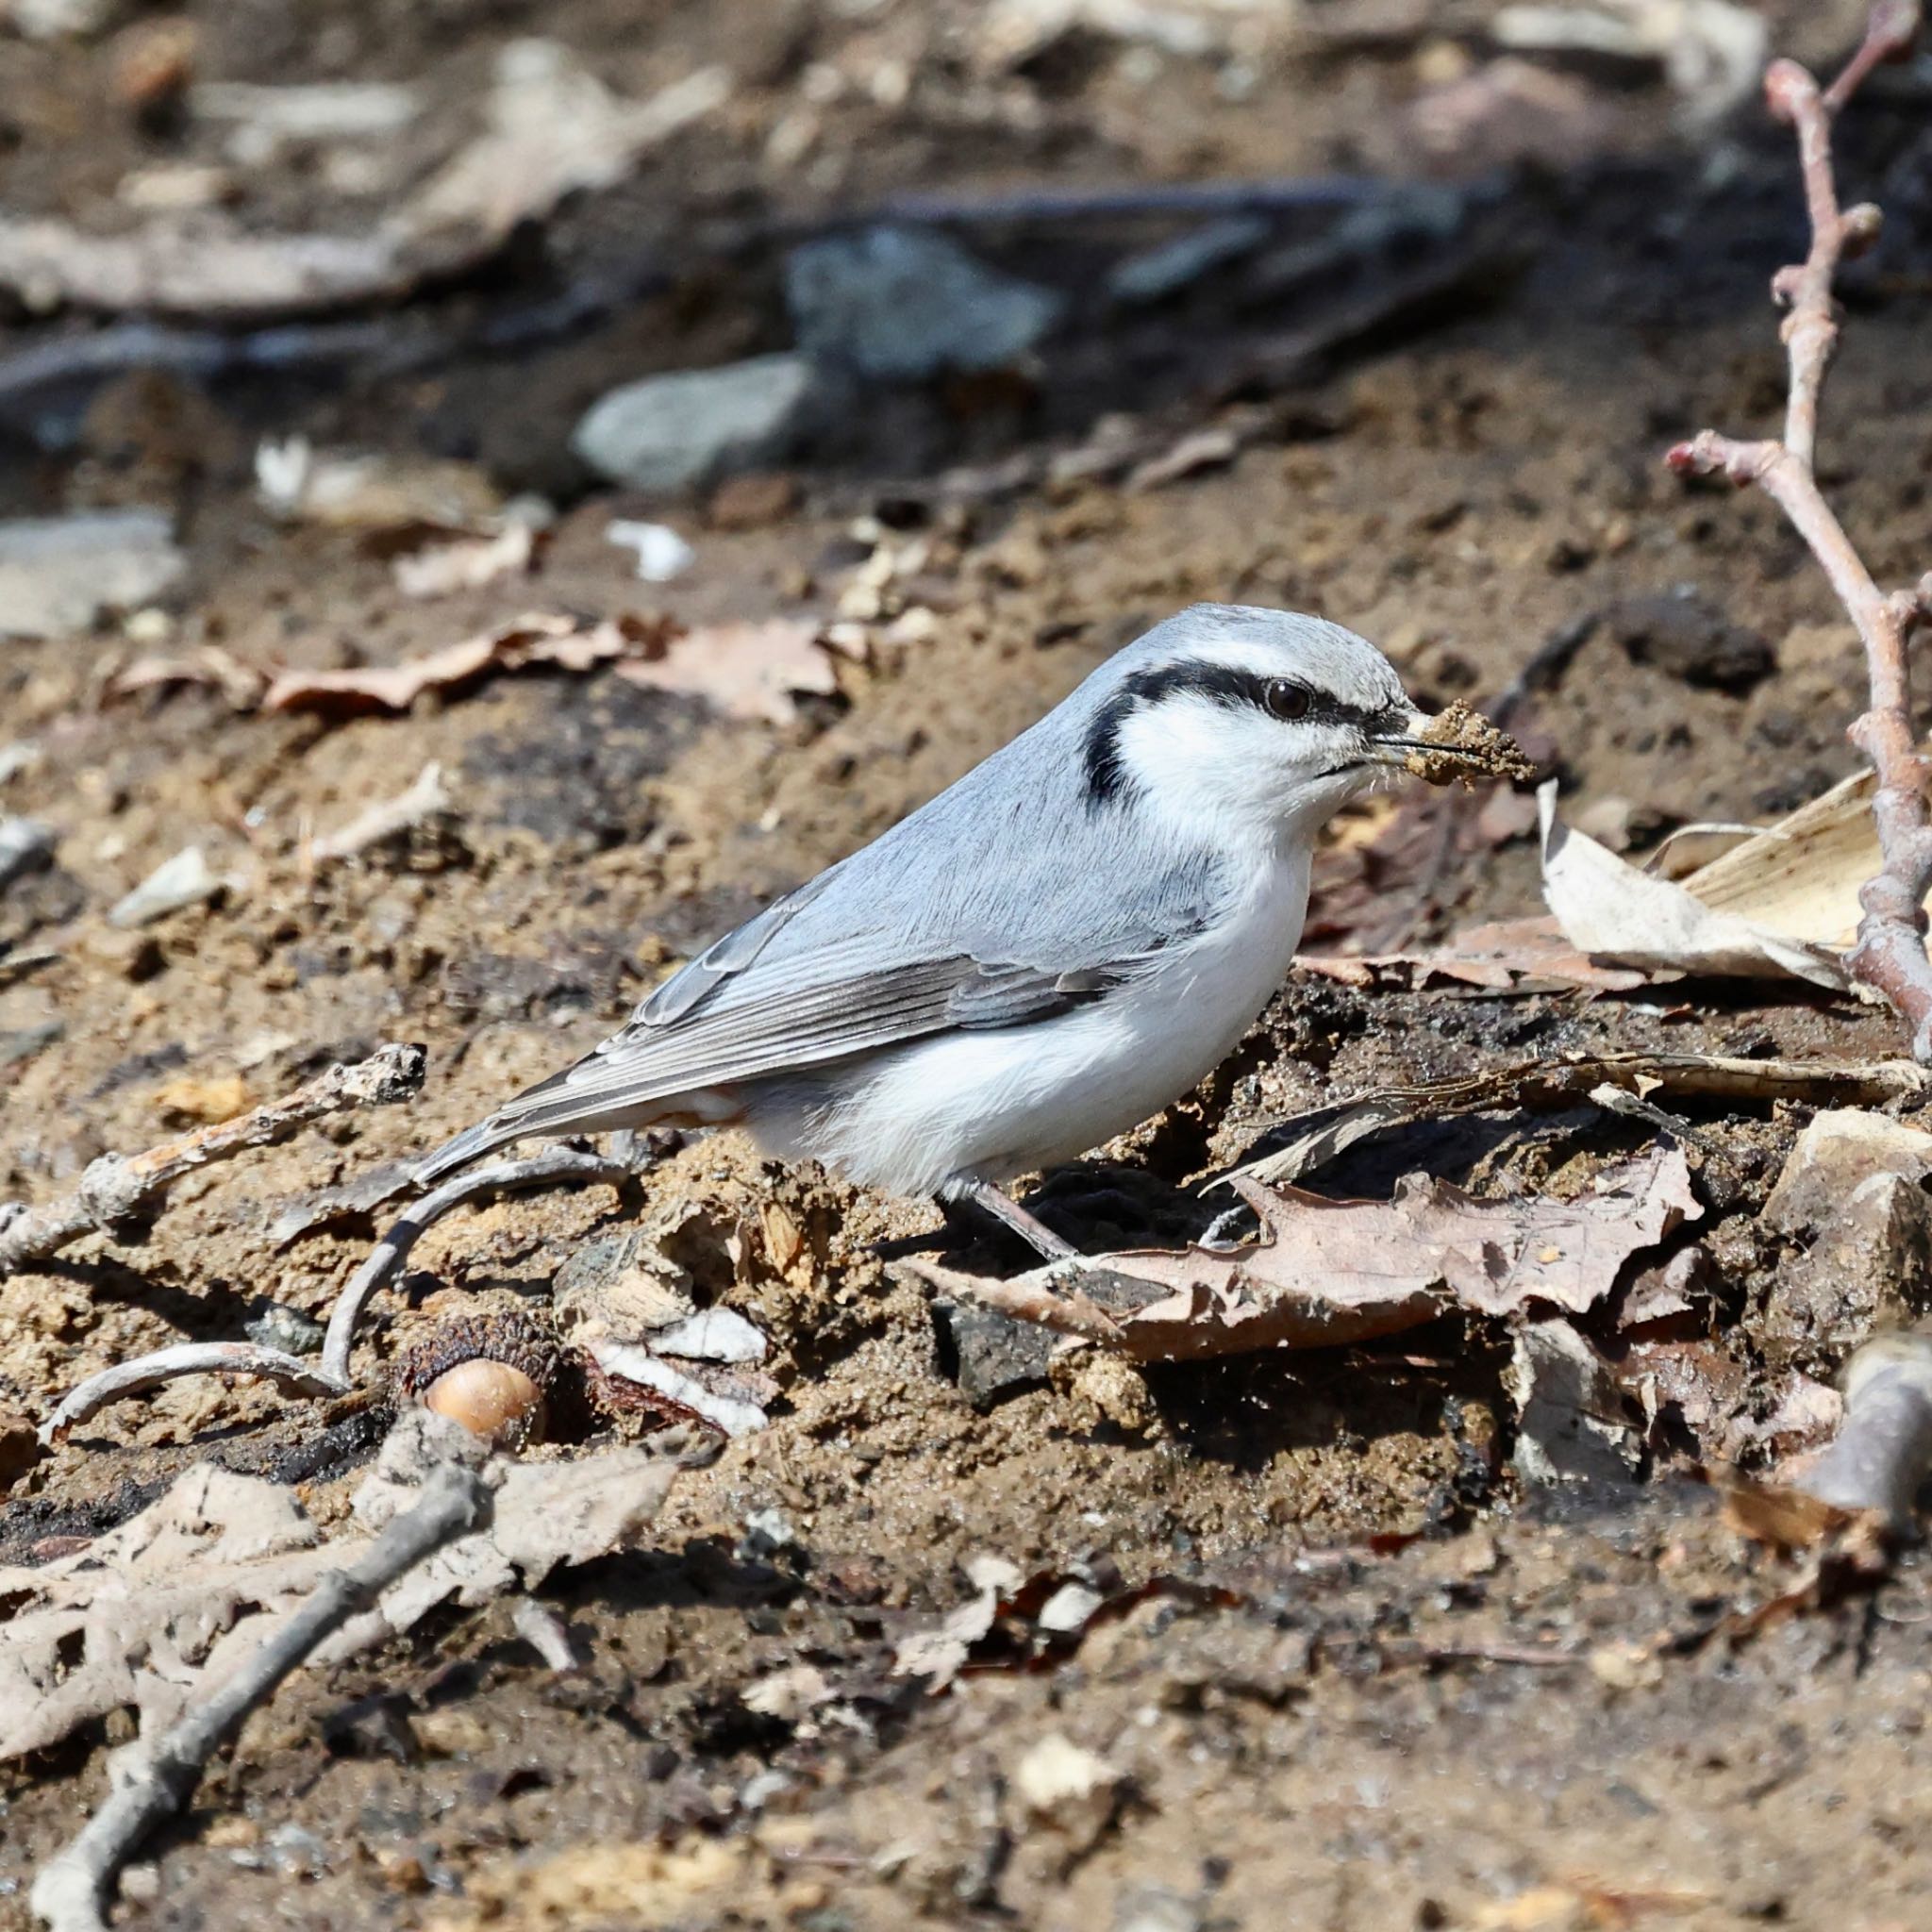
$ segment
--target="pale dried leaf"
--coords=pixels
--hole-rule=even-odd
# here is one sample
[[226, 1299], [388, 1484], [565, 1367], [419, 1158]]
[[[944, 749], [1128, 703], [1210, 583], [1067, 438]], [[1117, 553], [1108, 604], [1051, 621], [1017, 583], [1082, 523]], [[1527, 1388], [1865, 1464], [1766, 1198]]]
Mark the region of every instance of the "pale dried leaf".
[[1869, 770], [1857, 773], [1682, 879], [1683, 888], [1713, 909], [1754, 921], [1797, 941], [1838, 950], [1850, 947], [1862, 912], [1857, 898], [1863, 884], [1878, 872], [1880, 859], [1871, 805], [1875, 777]]
[[1647, 875], [1555, 817], [1555, 781], [1538, 792], [1542, 817], [1542, 874], [1545, 898], [1568, 941], [1591, 958], [1651, 973], [1708, 974], [1731, 977], [1796, 977], [1838, 991], [1850, 984], [1842, 962], [1824, 946], [1704, 902], [1695, 890], [1700, 874], [1680, 884]]
[[[346, 1625], [317, 1653], [317, 1661], [334, 1661], [411, 1627], [425, 1612], [446, 1602], [472, 1608], [513, 1588], [535, 1589], [558, 1567], [584, 1562], [629, 1545], [658, 1511], [677, 1471], [676, 1459], [650, 1447], [631, 1445], [570, 1462], [509, 1463], [495, 1491], [491, 1522], [485, 1528], [445, 1545], [391, 1586], [375, 1610]], [[409, 1507], [419, 1485], [389, 1482], [380, 1465], [356, 1498], [357, 1518], [373, 1531], [379, 1531], [398, 1509]], [[418, 1422], [411, 1414], [398, 1424], [398, 1433]]]
[[797, 693], [834, 694], [838, 688], [835, 667], [813, 625], [793, 620], [774, 619], [756, 623], [727, 623], [696, 628], [673, 641], [659, 657], [627, 661], [619, 667], [619, 675], [641, 685], [698, 697], [730, 718], [786, 724], [797, 715]]
[[[415, 1498], [386, 1444], [377, 1471], [358, 1496], [359, 1526], [325, 1542], [289, 1489], [206, 1465], [191, 1469], [142, 1513], [71, 1555], [37, 1567], [0, 1567], [0, 1760], [52, 1744], [79, 1725], [122, 1707], [138, 1706], [148, 1722], [169, 1721], [196, 1683], [227, 1670], [326, 1574], [362, 1555], [382, 1520]], [[659, 1507], [676, 1469], [673, 1459], [631, 1446], [572, 1461], [512, 1465], [497, 1489], [491, 1526], [453, 1542], [386, 1592], [378, 1607], [346, 1626], [320, 1655], [333, 1660], [407, 1628], [439, 1602], [475, 1606], [518, 1584], [531, 1587], [560, 1564], [586, 1561], [630, 1541]]]
[[117, 1707], [146, 1702], [150, 1678], [187, 1686], [221, 1635], [241, 1620], [288, 1609], [331, 1563], [316, 1550], [319, 1534], [289, 1491], [275, 1484], [205, 1466], [188, 1471], [148, 1509], [74, 1554], [33, 1568], [0, 1568], [0, 1755], [2, 1760], [56, 1742], [77, 1725]]
[[615, 97], [562, 42], [531, 39], [509, 42], [499, 55], [494, 87], [485, 105], [490, 128], [427, 183], [406, 212], [406, 226], [417, 232], [475, 226], [491, 235], [505, 235], [520, 223], [547, 214], [567, 193], [611, 185], [625, 176], [644, 151], [723, 105], [732, 92], [730, 75], [722, 66], [699, 69], [641, 103]]
[[[1267, 1245], [1232, 1256], [1117, 1257], [1122, 1272], [1170, 1283], [1197, 1300], [1206, 1289], [1219, 1305], [1213, 1324], [1235, 1332], [1260, 1318], [1289, 1345], [1316, 1345], [1324, 1339], [1358, 1340], [1430, 1318], [1448, 1301], [1491, 1316], [1516, 1313], [1534, 1301], [1583, 1313], [1607, 1295], [1625, 1259], [1700, 1215], [1682, 1150], [1670, 1148], [1603, 1170], [1591, 1190], [1568, 1202], [1542, 1196], [1482, 1202], [1440, 1178], [1408, 1175], [1391, 1202], [1335, 1201], [1291, 1189], [1271, 1190], [1245, 1181], [1239, 1190], [1261, 1218]], [[1180, 1311], [1158, 1303], [1125, 1318], [1127, 1332], [1142, 1336]], [[1208, 1315], [1205, 1305], [1190, 1325]]]
[[538, 536], [528, 524], [513, 521], [493, 536], [460, 540], [395, 558], [392, 568], [398, 588], [406, 596], [424, 600], [484, 587], [503, 576], [529, 570]]
[[1049, 1281], [1047, 1271], [991, 1284], [926, 1263], [908, 1264], [919, 1277], [950, 1293], [973, 1297], [1026, 1319], [1048, 1320], [1027, 1304], [1078, 1291], [1104, 1311], [1112, 1332], [1093, 1337], [1140, 1362], [1355, 1343], [1416, 1326], [1457, 1306], [1490, 1317], [1516, 1315], [1538, 1304], [1583, 1313], [1605, 1299], [1628, 1258], [1700, 1215], [1683, 1151], [1674, 1146], [1603, 1169], [1587, 1191], [1568, 1202], [1542, 1196], [1483, 1202], [1437, 1178], [1408, 1175], [1389, 1202], [1341, 1201], [1236, 1177], [1233, 1185], [1262, 1220], [1263, 1241], [1240, 1250], [1126, 1251], [1088, 1261], [1073, 1289]]

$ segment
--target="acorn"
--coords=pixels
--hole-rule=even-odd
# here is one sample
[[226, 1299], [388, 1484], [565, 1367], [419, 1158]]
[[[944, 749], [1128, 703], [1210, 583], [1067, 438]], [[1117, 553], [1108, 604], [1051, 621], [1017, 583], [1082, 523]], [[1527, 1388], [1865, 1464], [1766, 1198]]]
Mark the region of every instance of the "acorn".
[[542, 1440], [560, 1367], [559, 1349], [546, 1327], [519, 1307], [502, 1305], [468, 1310], [440, 1322], [398, 1356], [391, 1374], [399, 1393], [456, 1421], [493, 1447], [516, 1453]]

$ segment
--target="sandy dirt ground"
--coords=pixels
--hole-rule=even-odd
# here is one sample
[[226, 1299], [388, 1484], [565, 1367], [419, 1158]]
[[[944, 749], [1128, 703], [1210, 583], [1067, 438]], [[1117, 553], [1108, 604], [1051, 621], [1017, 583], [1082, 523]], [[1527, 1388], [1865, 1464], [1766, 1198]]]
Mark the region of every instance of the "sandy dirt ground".
[[[218, 122], [126, 77], [153, 17], [0, 49], [8, 213], [132, 228], [131, 172], [230, 167], [238, 218], [256, 232], [369, 223], [471, 128], [499, 49], [541, 33], [635, 98], [717, 61], [733, 75], [724, 103], [474, 273], [357, 315], [436, 352], [8, 389], [0, 358], [0, 497], [11, 515], [149, 503], [173, 517], [185, 575], [159, 596], [69, 636], [0, 642], [0, 742], [34, 746], [0, 804], [58, 829], [54, 863], [0, 891], [0, 1195], [49, 1199], [93, 1159], [244, 1108], [389, 1039], [425, 1043], [430, 1077], [411, 1105], [348, 1114], [191, 1179], [151, 1222], [0, 1280], [0, 1408], [36, 1419], [83, 1374], [168, 1341], [237, 1340], [271, 1305], [321, 1321], [393, 1207], [288, 1211], [428, 1147], [606, 1035], [670, 964], [896, 820], [1038, 716], [1147, 622], [1203, 597], [1322, 610], [1382, 643], [1424, 700], [1493, 699], [1551, 636], [1594, 622], [1517, 721], [1579, 817], [1597, 808], [1641, 849], [1683, 823], [1773, 818], [1850, 772], [1860, 658], [1825, 583], [1765, 501], [1672, 479], [1659, 450], [1707, 422], [1751, 429], [1782, 405], [1768, 274], [1803, 243], [1789, 152], [1748, 97], [1707, 124], [1643, 61], [1530, 62], [1555, 92], [1493, 101], [1492, 8], [1310, 6], [1279, 31], [1211, 8], [1204, 50], [1083, 29], [1011, 62], [966, 4], [329, 5], [192, 7], [193, 81], [407, 80], [423, 105], [383, 166], [293, 141], [238, 164]], [[1700, 1250], [1698, 1284], [1666, 1333], [1607, 1340], [1638, 1418], [1644, 1341], [1695, 1356], [1695, 1395], [1651, 1417], [1629, 1483], [1540, 1490], [1516, 1471], [1508, 1326], [1453, 1316], [1375, 1344], [1101, 1374], [1075, 1354], [976, 1401], [910, 1256], [992, 1274], [1026, 1265], [1007, 1239], [766, 1161], [730, 1134], [677, 1146], [638, 1181], [486, 1204], [436, 1226], [372, 1313], [358, 1357], [372, 1378], [468, 1293], [544, 1306], [558, 1270], [590, 1243], [677, 1210], [695, 1288], [770, 1337], [771, 1424], [682, 1475], [647, 1544], [560, 1574], [544, 1591], [586, 1661], [552, 1672], [493, 1604], [288, 1685], [150, 1846], [119, 1924], [218, 1926], [1280, 1928], [1917, 1927], [1931, 1911], [1925, 1565], [1777, 1612], [1799, 1570], [1727, 1527], [1707, 1473], [1767, 1463], [1791, 1377], [1825, 1385], [1858, 1332], [1790, 1317], [1803, 1242], [1761, 1212], [1810, 1106], [1684, 1102], [1680, 1124], [1703, 1213], [1648, 1262]], [[855, 402], [763, 485], [650, 500], [596, 479], [567, 444], [581, 409], [620, 380], [785, 348], [784, 252], [828, 214], [886, 200], [1349, 173], [1468, 185], [1451, 232], [1270, 285], [1254, 263], [1333, 234], [1335, 211], [1274, 208], [1266, 250], [1130, 313], [1095, 293], [1108, 265], [1197, 220], [1095, 213], [969, 227], [975, 252], [1065, 295], [1069, 320], [1018, 375], [884, 388]], [[1899, 1050], [1885, 1012], [1774, 985], [1517, 994], [1299, 973], [1199, 1094], [1037, 1189], [1041, 1214], [1090, 1251], [1198, 1235], [1229, 1198], [1201, 1191], [1289, 1114], [1380, 1088], [1589, 1051], [1879, 1059]], [[594, 669], [505, 672], [388, 715], [275, 714], [207, 682], [112, 693], [130, 663], [215, 646], [244, 672], [384, 667], [534, 611], [848, 625], [857, 641], [781, 724]], [[1847, 183], [1888, 203], [1888, 245], [1857, 271], [1823, 466], [1882, 581], [1926, 568], [1932, 175], [1923, 69], [1886, 76], [1845, 134]], [[102, 1412], [15, 1476], [0, 1503], [0, 1562], [42, 1563], [121, 1522], [198, 1460], [291, 1482], [320, 1522], [338, 1521], [380, 1433], [368, 1407], [191, 1379]], [[1393, 951], [1541, 908], [1526, 793], [1471, 800], [1445, 844], [1436, 803], [1379, 799], [1342, 819], [1321, 863], [1311, 948]], [[316, 448], [450, 461], [558, 509], [535, 570], [425, 600], [398, 590], [393, 535], [277, 521], [255, 493], [257, 444], [300, 434]], [[1374, 1198], [1419, 1168], [1501, 1200], [1659, 1144], [1657, 1121], [1587, 1106], [1424, 1124], [1346, 1154], [1309, 1184]], [[119, 1712], [0, 1771], [0, 1932], [25, 1931], [28, 1874], [102, 1797]], [[986, 1557], [1021, 1579], [948, 1687], [894, 1669], [905, 1634], [971, 1601]], [[438, 763], [451, 800], [439, 824], [319, 868], [304, 850]], [[1152, 452], [1218, 426], [1227, 446], [1168, 482], [1057, 463], [1121, 415]], [[105, 911], [188, 845], [235, 882], [210, 901], [125, 931]], [[644, 514], [677, 528], [695, 558], [674, 582], [639, 583], [607, 525]], [[1856, 37], [1854, 7], [1766, 9], [1776, 43], [1821, 60]], [[1632, 609], [1681, 591], [1698, 615], [1683, 653], [1645, 649]], [[1028, 1773], [1066, 1753], [1105, 1774], [1076, 1804], [1036, 1804]], [[15, 306], [0, 349], [74, 341], [93, 323]], [[1041, 1631], [1040, 1604], [1070, 1579], [1108, 1601], [1082, 1631]], [[591, 290], [582, 316], [491, 347], [489, 327]], [[535, 1457], [591, 1455], [612, 1425], [580, 1420]], [[1923, 1257], [1895, 1284], [1908, 1310], [1932, 1303]]]

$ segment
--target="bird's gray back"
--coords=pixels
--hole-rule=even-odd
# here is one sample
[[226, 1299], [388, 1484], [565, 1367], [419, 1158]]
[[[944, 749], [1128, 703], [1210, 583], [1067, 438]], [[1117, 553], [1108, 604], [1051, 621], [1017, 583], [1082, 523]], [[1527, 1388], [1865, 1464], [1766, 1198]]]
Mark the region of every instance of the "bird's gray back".
[[929, 959], [964, 957], [1056, 972], [1077, 971], [1144, 954], [1208, 924], [1229, 886], [1218, 850], [1205, 838], [1189, 842], [1168, 823], [1116, 804], [1097, 808], [1088, 790], [1087, 743], [1096, 719], [1138, 674], [1172, 661], [1218, 636], [1281, 641], [1285, 671], [1301, 670], [1345, 692], [1358, 683], [1366, 699], [1394, 676], [1379, 654], [1346, 631], [1316, 619], [1239, 607], [1197, 606], [1157, 626], [1106, 660], [1056, 708], [922, 808], [798, 892], [795, 909], [774, 908], [768, 935], [754, 921], [717, 950], [739, 944], [750, 959], [721, 974], [698, 960], [664, 987], [658, 1009], [667, 1019], [699, 1002], [713, 1013], [769, 996], [780, 987], [805, 988]]

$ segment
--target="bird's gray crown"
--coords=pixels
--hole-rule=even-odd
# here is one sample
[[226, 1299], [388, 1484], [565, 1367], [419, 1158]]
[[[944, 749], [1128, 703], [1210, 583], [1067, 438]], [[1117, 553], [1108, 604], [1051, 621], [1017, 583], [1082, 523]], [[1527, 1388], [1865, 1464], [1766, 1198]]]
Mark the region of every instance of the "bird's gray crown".
[[1158, 625], [1102, 667], [1091, 680], [1094, 703], [1084, 741], [1086, 792], [1091, 807], [1118, 799], [1128, 787], [1120, 734], [1127, 716], [1171, 700], [1205, 698], [1229, 707], [1251, 706], [1291, 723], [1384, 730], [1407, 716], [1410, 707], [1393, 668], [1373, 644], [1338, 625], [1312, 616], [1255, 607], [1199, 603]]

